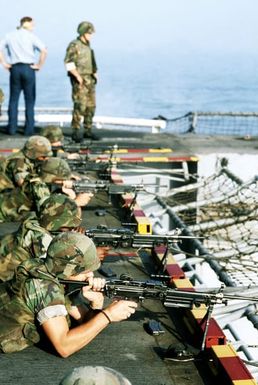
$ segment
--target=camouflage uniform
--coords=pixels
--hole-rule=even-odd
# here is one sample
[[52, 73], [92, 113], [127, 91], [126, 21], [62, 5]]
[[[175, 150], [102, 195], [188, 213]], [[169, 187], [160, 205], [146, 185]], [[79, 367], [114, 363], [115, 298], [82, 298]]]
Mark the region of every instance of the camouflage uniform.
[[2, 114], [2, 105], [4, 101], [4, 93], [0, 87], [0, 117]]
[[8, 177], [5, 172], [6, 164], [6, 157], [0, 156], [0, 192], [1, 192], [5, 190], [13, 189], [14, 188], [14, 184], [13, 183]]
[[[71, 81], [72, 89], [72, 97], [74, 105], [73, 109], [72, 126], [73, 130], [79, 132], [81, 119], [83, 115], [84, 137], [91, 137], [92, 123], [95, 112], [96, 105], [95, 88], [96, 80], [95, 75], [97, 71], [97, 67], [95, 59], [94, 52], [91, 48], [89, 42], [83, 42], [80, 37], [86, 33], [91, 33], [95, 32], [93, 25], [88, 22], [83, 22], [79, 24], [77, 31], [79, 33], [79, 37], [68, 45], [66, 52], [65, 61]], [[81, 87], [76, 79], [69, 71], [69, 64], [73, 65], [83, 79], [83, 84]]]
[[7, 235], [1, 239], [0, 248], [0, 280], [5, 281], [11, 279], [13, 276], [15, 268], [24, 261], [31, 258], [45, 258], [47, 249], [52, 239], [51, 231], [57, 231], [64, 227], [73, 229], [79, 226], [81, 222], [81, 218], [78, 214], [78, 208], [75, 202], [63, 194], [53, 194], [45, 200], [41, 207], [39, 219], [34, 212], [28, 214], [16, 233]]
[[11, 221], [19, 221], [23, 219], [25, 214], [30, 211], [34, 211], [39, 212], [40, 206], [45, 199], [50, 196], [51, 193], [49, 188], [46, 183], [42, 182], [38, 176], [31, 175], [27, 175], [22, 186], [20, 187], [16, 187], [10, 191], [6, 191], [0, 194], [0, 222]]
[[40, 205], [44, 199], [50, 195], [50, 191], [47, 185], [41, 181], [37, 174], [38, 160], [39, 157], [47, 157], [52, 155], [51, 146], [50, 142], [44, 137], [35, 135], [29, 138], [25, 143], [23, 149], [7, 158], [4, 168], [6, 177], [13, 183], [13, 189], [9, 188], [2, 190], [2, 194], [0, 196], [0, 222], [5, 221], [18, 221], [23, 219], [24, 214], [30, 211], [38, 211]]
[[51, 145], [48, 139], [41, 136], [36, 135], [30, 137], [25, 143], [23, 149], [18, 152], [6, 158], [6, 162], [5, 173], [8, 178], [12, 181], [15, 186], [19, 185], [19, 181], [25, 179], [27, 175], [31, 174], [35, 174], [36, 161], [40, 157], [48, 157], [52, 155]]
[[39, 341], [40, 337], [37, 328], [38, 324], [42, 324], [51, 318], [58, 316], [66, 316], [69, 322], [68, 310], [71, 305], [69, 300], [65, 297], [63, 286], [59, 283], [58, 278], [68, 278], [72, 275], [88, 269], [93, 271], [99, 267], [99, 261], [96, 253], [96, 249], [91, 239], [82, 234], [69, 232], [60, 234], [53, 239], [49, 246], [46, 258], [43, 263], [40, 259], [29, 259], [18, 266], [16, 273], [13, 279], [7, 282], [0, 284], [0, 350], [7, 353], [21, 350]]
[[47, 248], [52, 239], [52, 237], [48, 231], [42, 227], [40, 225], [35, 213], [31, 212], [27, 216], [19, 228], [16, 233], [7, 235], [1, 239], [0, 248], [0, 280], [6, 281], [12, 278], [16, 267], [26, 260], [32, 258], [45, 258]]
[[59, 385], [102, 385], [131, 385], [131, 383], [120, 373], [115, 370], [108, 367], [100, 366], [86, 366], [80, 367], [74, 369], [63, 378]]

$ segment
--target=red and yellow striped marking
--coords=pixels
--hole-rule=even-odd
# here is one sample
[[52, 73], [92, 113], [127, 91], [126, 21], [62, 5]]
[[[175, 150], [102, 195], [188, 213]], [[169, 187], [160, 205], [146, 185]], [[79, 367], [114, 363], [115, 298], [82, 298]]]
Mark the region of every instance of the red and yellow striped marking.
[[[225, 335], [220, 327], [215, 320], [211, 317], [205, 342], [205, 349], [211, 353], [213, 365], [211, 365], [211, 369], [219, 379], [223, 377], [223, 384], [234, 385], [258, 385], [237, 353], [231, 345], [227, 344]], [[190, 309], [186, 309], [184, 318], [183, 319], [189, 330], [196, 339], [196, 341], [199, 345], [202, 340], [205, 328], [205, 316], [208, 308], [204, 305]], [[184, 271], [180, 268], [172, 254], [169, 251], [166, 257], [165, 272], [171, 277], [171, 283], [174, 287], [191, 291], [195, 290], [189, 279], [185, 277]], [[133, 214], [138, 224], [138, 231], [142, 234], [151, 234], [151, 224], [148, 225], [148, 219], [142, 209], [136, 204], [133, 210]], [[154, 255], [160, 263], [163, 259], [166, 248], [164, 246], [154, 247]], [[130, 203], [130, 198], [126, 195], [126, 205]], [[123, 179], [116, 175], [116, 180], [121, 182]]]
[[250, 385], [257, 384], [249, 371], [237, 353], [232, 345], [228, 344], [229, 345], [221, 345], [217, 346], [215, 345], [211, 347], [210, 352], [211, 357], [213, 361], [212, 362], [211, 367], [215, 374], [219, 374], [226, 380], [228, 384], [237, 385]]

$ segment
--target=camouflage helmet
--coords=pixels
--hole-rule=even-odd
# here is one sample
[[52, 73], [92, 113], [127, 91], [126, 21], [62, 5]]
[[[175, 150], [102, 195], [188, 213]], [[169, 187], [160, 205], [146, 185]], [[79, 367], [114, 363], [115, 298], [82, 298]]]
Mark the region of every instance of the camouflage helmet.
[[80, 23], [77, 28], [77, 31], [80, 37], [81, 36], [85, 34], [85, 33], [89, 33], [91, 34], [95, 32], [95, 29], [92, 23], [87, 21], [84, 21]]
[[86, 366], [84, 367], [78, 367], [74, 369], [65, 376], [59, 385], [132, 385], [122, 374], [115, 370], [104, 366]]
[[42, 181], [46, 183], [51, 183], [55, 181], [57, 179], [62, 179], [62, 180], [71, 178], [71, 171], [69, 166], [66, 160], [61, 158], [58, 158], [52, 157], [47, 160], [41, 163], [39, 171], [39, 175]]
[[52, 156], [51, 144], [48, 139], [42, 136], [37, 135], [33, 135], [35, 136], [32, 136], [26, 141], [24, 146], [23, 149], [25, 156], [32, 160], [36, 160], [38, 157], [45, 156]]
[[80, 226], [81, 222], [81, 218], [79, 214], [78, 207], [75, 201], [71, 199], [65, 194], [53, 194], [47, 198], [40, 207], [39, 221], [40, 225], [49, 231], [57, 231], [63, 227], [74, 228]]
[[99, 268], [100, 264], [95, 245], [91, 239], [83, 234], [74, 232], [63, 232], [54, 237], [49, 246], [47, 252], [47, 256], [45, 260], [45, 264], [50, 272], [55, 274], [58, 278], [67, 278], [73, 275], [79, 274], [81, 272], [87, 270], [93, 271]]
[[40, 135], [45, 137], [52, 143], [60, 141], [63, 141], [64, 137], [63, 132], [60, 126], [54, 125], [49, 125], [45, 127], [42, 127], [40, 131]]

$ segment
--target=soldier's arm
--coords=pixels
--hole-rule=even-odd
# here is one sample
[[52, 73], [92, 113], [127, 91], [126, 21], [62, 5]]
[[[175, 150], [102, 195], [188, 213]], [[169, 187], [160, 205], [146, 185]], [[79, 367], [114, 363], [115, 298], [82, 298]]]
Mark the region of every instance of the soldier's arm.
[[79, 72], [78, 71], [76, 66], [78, 53], [77, 51], [76, 44], [72, 43], [68, 46], [66, 53], [65, 60], [64, 59], [66, 69], [69, 75], [70, 75], [76, 79], [81, 86], [83, 84], [83, 80]]
[[85, 323], [78, 326], [72, 329], [69, 328], [66, 318], [64, 316], [60, 316], [49, 319], [41, 325], [45, 333], [61, 357], [65, 358], [69, 356], [88, 344], [92, 340], [110, 323], [103, 313], [100, 312], [96, 315], [90, 320]]

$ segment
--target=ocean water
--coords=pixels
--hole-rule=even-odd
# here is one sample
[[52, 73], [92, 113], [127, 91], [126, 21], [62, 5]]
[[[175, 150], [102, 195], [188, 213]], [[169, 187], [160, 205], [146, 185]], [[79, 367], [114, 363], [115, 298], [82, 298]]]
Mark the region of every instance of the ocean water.
[[[243, 111], [252, 112], [258, 110], [258, 54], [201, 54], [195, 53], [183, 54], [176, 53], [170, 52], [165, 53], [151, 52], [105, 52], [96, 52], [99, 71], [99, 80], [97, 86], [97, 115], [142, 118], [151, 118], [161, 115], [169, 119], [181, 116], [191, 111]], [[37, 75], [37, 107], [72, 107], [70, 84], [63, 63], [63, 54], [54, 56], [50, 52], [45, 65]], [[8, 72], [0, 68], [0, 85], [6, 94], [5, 106], [7, 106], [8, 92]]]

